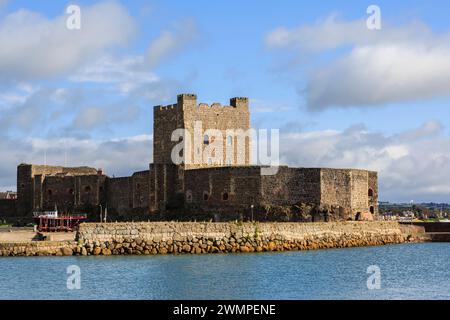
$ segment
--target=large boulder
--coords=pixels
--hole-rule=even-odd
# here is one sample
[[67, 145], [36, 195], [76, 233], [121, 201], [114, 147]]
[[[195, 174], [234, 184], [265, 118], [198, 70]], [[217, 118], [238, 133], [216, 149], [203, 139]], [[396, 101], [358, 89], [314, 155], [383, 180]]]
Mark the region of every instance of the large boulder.
[[73, 254], [73, 250], [69, 247], [65, 247], [61, 248], [61, 254], [64, 256], [72, 256]]
[[103, 255], [107, 256], [112, 254], [111, 250], [107, 248], [103, 248], [102, 251], [102, 255]]

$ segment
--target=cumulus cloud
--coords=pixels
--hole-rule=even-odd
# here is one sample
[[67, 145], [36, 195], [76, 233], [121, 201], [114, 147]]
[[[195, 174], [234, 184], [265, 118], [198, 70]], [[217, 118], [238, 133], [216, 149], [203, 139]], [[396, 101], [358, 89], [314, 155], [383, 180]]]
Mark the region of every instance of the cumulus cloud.
[[278, 28], [266, 36], [266, 44], [269, 48], [290, 50], [294, 55], [302, 57], [314, 54], [329, 54], [328, 59], [319, 66], [315, 65], [308, 70], [306, 85], [298, 91], [305, 94], [309, 110], [320, 110], [332, 107], [344, 107], [375, 106], [398, 102], [427, 99], [439, 96], [450, 96], [450, 90], [450, 33], [437, 34], [420, 22], [397, 27], [384, 23], [382, 30], [376, 31], [367, 30], [365, 19], [347, 22], [338, 20], [334, 15], [313, 25], [291, 29]]
[[61, 108], [69, 108], [74, 106], [70, 101], [68, 92], [65, 89], [48, 87], [46, 88], [31, 87], [25, 91], [16, 89], [15, 93], [6, 92], [1, 94], [5, 100], [4, 108], [0, 116], [0, 136], [9, 134], [18, 133], [26, 135], [31, 133], [36, 129], [42, 132], [50, 122], [52, 117], [58, 114]]
[[111, 106], [101, 107], [94, 107], [96, 106], [82, 108], [78, 114], [77, 113], [75, 117], [70, 128], [76, 130], [90, 130], [94, 129], [99, 126], [104, 127], [110, 124], [115, 124], [123, 122], [130, 123], [138, 117], [140, 111], [138, 107], [132, 106], [128, 106], [124, 107], [116, 105]]
[[164, 30], [149, 46], [146, 56], [146, 60], [149, 65], [154, 66], [166, 59], [173, 56], [190, 44], [198, 37], [198, 30], [196, 22], [191, 19], [187, 19], [176, 24], [172, 30]]
[[158, 82], [159, 78], [146, 65], [143, 56], [128, 56], [120, 58], [105, 55], [96, 60], [92, 63], [84, 66], [77, 70], [69, 79], [74, 82], [89, 82], [107, 84], [115, 84], [121, 93], [126, 94], [133, 90], [141, 85], [147, 85], [149, 86]]
[[293, 166], [316, 167], [356, 168], [375, 170], [379, 172], [380, 200], [399, 201], [409, 201], [413, 199], [417, 201], [448, 201], [450, 173], [450, 168], [447, 164], [450, 160], [450, 138], [444, 134], [442, 125], [436, 121], [430, 121], [417, 128], [393, 135], [388, 135], [369, 131], [363, 126], [354, 126], [342, 131], [328, 130], [324, 131], [295, 133], [291, 131], [281, 135], [280, 149], [281, 163], [286, 163]]
[[0, 0], [0, 10], [8, 4], [9, 0]]
[[57, 137], [68, 136], [85, 137], [106, 132], [113, 133], [112, 129], [124, 125], [130, 126], [139, 118], [142, 108], [139, 102], [129, 97], [119, 98], [115, 97], [110, 99], [111, 92], [107, 89], [95, 88], [84, 88], [34, 87], [28, 89], [8, 91], [0, 94], [0, 137], [11, 137], [48, 136]]
[[171, 79], [162, 79], [155, 74], [154, 70], [158, 65], [175, 56], [188, 47], [198, 38], [199, 33], [196, 21], [192, 19], [186, 19], [174, 24], [173, 29], [163, 30], [159, 36], [150, 42], [145, 53], [141, 55], [130, 55], [121, 57], [109, 55], [105, 55], [79, 68], [74, 74], [69, 77], [69, 80], [73, 82], [87, 82], [103, 84], [113, 84], [121, 95], [138, 96], [146, 98], [161, 100], [165, 100], [171, 97], [175, 94], [173, 89], [179, 87], [178, 81]]
[[60, 75], [72, 70], [88, 61], [97, 57], [107, 49], [126, 44], [135, 32], [135, 23], [125, 8], [116, 2], [106, 2], [89, 6], [81, 7], [81, 30], [69, 30], [66, 26], [66, 21], [69, 15], [62, 15], [50, 20], [38, 13], [22, 9], [5, 16], [0, 23], [0, 74], [3, 79], [25, 80]]

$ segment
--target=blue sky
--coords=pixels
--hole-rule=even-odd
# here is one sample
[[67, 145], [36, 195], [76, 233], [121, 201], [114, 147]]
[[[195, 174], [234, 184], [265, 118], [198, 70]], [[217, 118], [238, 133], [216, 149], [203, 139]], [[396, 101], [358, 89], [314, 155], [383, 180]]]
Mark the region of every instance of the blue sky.
[[[447, 1], [322, 1], [313, 3], [305, 1], [215, 1], [14, 1], [0, 0], [0, 160], [0, 189], [12, 189], [15, 184], [15, 165], [24, 162], [100, 166], [110, 175], [126, 175], [136, 170], [146, 169], [151, 160], [152, 106], [175, 102], [177, 92], [196, 92], [200, 102], [226, 104], [232, 96], [248, 96], [251, 102], [252, 126], [260, 128], [279, 128], [281, 132], [281, 161], [293, 166], [321, 166], [366, 168], [379, 171], [381, 200], [400, 201], [450, 201], [450, 170], [447, 165], [450, 155], [449, 118], [450, 84], [450, 34], [448, 16], [450, 5]], [[65, 9], [70, 3], [81, 6], [81, 30], [64, 31]], [[381, 8], [382, 29], [370, 31], [365, 27], [366, 9], [373, 3]]]

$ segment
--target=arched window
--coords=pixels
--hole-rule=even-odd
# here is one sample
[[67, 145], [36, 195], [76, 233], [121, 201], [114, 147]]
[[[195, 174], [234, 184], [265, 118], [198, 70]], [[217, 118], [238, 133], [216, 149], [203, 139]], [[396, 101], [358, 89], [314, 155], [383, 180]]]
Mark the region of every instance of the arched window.
[[369, 197], [373, 197], [373, 191], [370, 187], [368, 190], [368, 195]]
[[47, 192], [48, 196], [52, 196], [53, 192], [52, 189], [48, 189]]
[[92, 190], [90, 186], [85, 186], [84, 189], [85, 193], [90, 193], [91, 191]]
[[222, 200], [224, 201], [228, 201], [229, 197], [229, 194], [226, 192], [225, 191], [222, 195]]
[[209, 136], [205, 134], [204, 137], [204, 143], [205, 145], [209, 145], [210, 139], [209, 141]]
[[373, 214], [374, 214], [374, 207], [372, 206], [370, 206], [370, 213]]
[[186, 201], [189, 203], [191, 203], [193, 199], [192, 194], [193, 193], [189, 190], [187, 190], [186, 193]]
[[203, 199], [204, 201], [208, 201], [209, 197], [209, 196], [208, 192], [204, 192], [203, 195]]
[[233, 144], [233, 137], [231, 136], [227, 136], [227, 144], [228, 146], [232, 146]]

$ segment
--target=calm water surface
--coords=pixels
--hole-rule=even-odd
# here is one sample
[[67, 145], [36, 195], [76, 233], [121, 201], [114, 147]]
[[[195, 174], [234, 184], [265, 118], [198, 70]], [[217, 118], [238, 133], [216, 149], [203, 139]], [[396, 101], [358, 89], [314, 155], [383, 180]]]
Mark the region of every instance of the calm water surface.
[[[0, 299], [450, 299], [450, 243], [425, 243], [359, 248], [277, 253], [205, 255], [155, 256], [65, 257], [23, 257], [0, 258]], [[71, 265], [78, 265], [81, 271], [81, 290], [67, 290], [67, 267]], [[367, 269], [372, 264], [381, 268], [381, 290], [367, 290]]]

